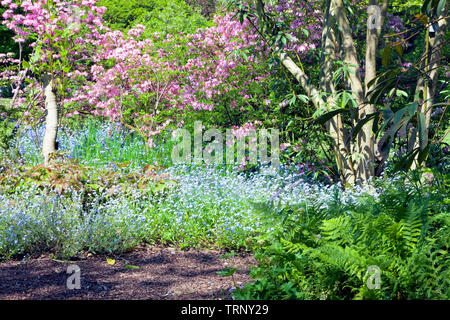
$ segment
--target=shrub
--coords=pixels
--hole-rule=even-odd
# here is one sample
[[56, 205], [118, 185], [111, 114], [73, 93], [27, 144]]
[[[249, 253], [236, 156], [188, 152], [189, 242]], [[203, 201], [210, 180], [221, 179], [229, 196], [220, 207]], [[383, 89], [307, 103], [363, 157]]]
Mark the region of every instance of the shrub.
[[[448, 255], [450, 222], [448, 200], [443, 195], [448, 194], [449, 181], [443, 190], [434, 190], [421, 186], [417, 187], [415, 180], [405, 186], [403, 178], [382, 185], [384, 190], [376, 197], [368, 195], [351, 204], [340, 203], [341, 195], [326, 208], [306, 205], [298, 207], [288, 206], [281, 213], [284, 222], [274, 232], [262, 237], [258, 243], [263, 245], [261, 249], [257, 249], [259, 266], [253, 269], [252, 274], [257, 280], [234, 293], [236, 298], [245, 299], [449, 299], [449, 259]], [[367, 282], [372, 274], [368, 272], [368, 266], [377, 266], [381, 271], [381, 289], [369, 289]]]
[[186, 4], [185, 0], [133, 0], [129, 1], [113, 0], [103, 0], [99, 2], [99, 6], [105, 6], [107, 9], [103, 17], [112, 29], [127, 30], [139, 24], [145, 25], [145, 35], [149, 36], [156, 32], [162, 33], [165, 37], [166, 34], [174, 34], [179, 32], [186, 33], [195, 32], [198, 28], [205, 27], [208, 23], [204, 17], [192, 7]]

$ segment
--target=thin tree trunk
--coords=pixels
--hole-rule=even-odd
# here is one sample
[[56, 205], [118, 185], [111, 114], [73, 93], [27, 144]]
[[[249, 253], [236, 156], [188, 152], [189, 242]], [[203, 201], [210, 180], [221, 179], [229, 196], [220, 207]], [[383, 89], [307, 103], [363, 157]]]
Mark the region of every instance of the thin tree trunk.
[[[335, 23], [330, 12], [330, 0], [328, 0], [326, 5], [325, 24], [322, 33], [322, 51], [320, 77], [320, 88], [322, 92], [327, 93], [327, 110], [331, 112], [330, 107], [335, 106], [336, 104], [335, 96], [336, 92], [335, 87], [332, 81], [333, 75], [333, 61], [336, 57], [337, 47], [337, 41], [335, 31], [333, 27]], [[333, 150], [338, 167], [341, 181], [343, 185], [355, 183], [356, 179], [355, 173], [351, 157], [351, 142], [347, 138], [341, 115], [338, 114], [327, 122], [326, 127], [329, 134], [332, 139], [333, 145]]]
[[[337, 45], [336, 36], [334, 32], [334, 26], [339, 30], [344, 57], [344, 61], [351, 71], [347, 77], [355, 100], [358, 107], [356, 120], [362, 120], [368, 115], [376, 112], [375, 106], [366, 103], [365, 94], [369, 89], [369, 82], [376, 77], [376, 53], [381, 32], [381, 28], [377, 29], [368, 28], [367, 39], [366, 64], [366, 78], [363, 84], [360, 69], [360, 65], [349, 21], [345, 11], [343, 0], [328, 0], [326, 4], [325, 22], [322, 37], [322, 48], [323, 56], [321, 60], [320, 92], [311, 84], [307, 75], [284, 53], [279, 54], [282, 63], [299, 82], [317, 108], [328, 108], [336, 104], [335, 97], [336, 91], [331, 80], [333, 76], [333, 66], [332, 59], [336, 57]], [[339, 114], [327, 122], [327, 129], [332, 139], [335, 156], [341, 175], [341, 179], [344, 184], [349, 183], [353, 184], [359, 179], [362, 183], [374, 175], [375, 157], [375, 143], [372, 131], [372, 122], [368, 122], [359, 133], [355, 145], [351, 142], [344, 129], [342, 118]], [[383, 0], [381, 9], [380, 26], [383, 26], [387, 12], [389, 0]], [[321, 97], [320, 93], [327, 93], [326, 101]], [[378, 1], [370, 0], [370, 5], [375, 5]], [[351, 159], [354, 154], [359, 155], [357, 160]]]
[[43, 142], [42, 152], [44, 157], [44, 164], [47, 166], [49, 163], [50, 154], [56, 151], [56, 142], [58, 126], [58, 113], [56, 99], [56, 95], [54, 91], [53, 84], [52, 76], [50, 74], [46, 74], [43, 76], [44, 90], [45, 99], [46, 119], [46, 125], [44, 137]]
[[319, 108], [325, 106], [325, 102], [321, 97], [318, 90], [311, 84], [309, 78], [285, 52], [280, 52], [279, 57], [281, 62], [286, 68], [295, 78], [300, 84], [305, 91], [308, 96], [316, 107]]
[[[325, 17], [324, 29], [322, 35], [322, 47], [323, 55], [321, 61], [321, 75], [320, 92], [311, 84], [309, 78], [286, 53], [282, 52], [279, 56], [281, 62], [286, 68], [296, 79], [301, 85], [317, 109], [322, 108], [329, 110], [331, 106], [335, 105], [335, 89], [332, 83], [333, 71], [333, 65], [332, 60], [336, 55], [336, 50], [337, 42], [333, 27], [332, 15], [329, 13], [331, 0], [329, 0]], [[350, 143], [346, 136], [341, 116], [337, 115], [327, 122], [326, 127], [333, 144], [333, 149], [343, 185], [356, 183], [356, 173], [354, 169], [351, 157], [351, 148]], [[327, 93], [327, 97], [326, 101], [322, 98], [321, 93]]]
[[[368, 18], [380, 19], [374, 23], [367, 22], [366, 44], [365, 65], [365, 74], [364, 83], [366, 96], [370, 90], [376, 86], [376, 81], [369, 88], [369, 83], [376, 78], [377, 73], [376, 60], [376, 56], [381, 32], [384, 25], [386, 15], [388, 10], [389, 0], [383, 0], [380, 10], [380, 16], [373, 15]], [[370, 161], [368, 167], [370, 177], [374, 175], [376, 150], [375, 138], [372, 132], [373, 120], [371, 120], [364, 125], [361, 130], [361, 135], [368, 138], [365, 140], [361, 138], [361, 149], [367, 151]], [[363, 109], [360, 116], [361, 117], [375, 113], [377, 111], [374, 105], [367, 103]], [[369, 6], [378, 5], [379, 0], [369, 0]], [[379, 28], [375, 28], [372, 26], [379, 26]], [[369, 95], [367, 98], [370, 99]]]
[[[436, 33], [434, 37], [430, 37], [425, 41], [428, 41], [428, 45], [424, 54], [424, 64], [423, 62], [424, 74], [419, 75], [416, 88], [416, 95], [422, 91], [424, 100], [420, 101], [423, 108], [419, 111], [425, 115], [426, 136], [428, 137], [429, 133], [429, 127], [431, 119], [432, 109], [436, 95], [436, 91], [440, 65], [440, 63], [442, 56], [442, 50], [445, 44], [445, 36], [447, 29], [447, 4], [438, 19]], [[410, 152], [412, 144], [414, 146], [412, 149], [420, 148], [419, 140], [416, 133], [417, 130], [412, 129], [411, 135], [415, 144], [410, 143]], [[417, 155], [411, 166], [412, 170], [419, 168], [418, 157]]]
[[[335, 154], [338, 167], [339, 168], [343, 185], [350, 184], [354, 184], [356, 181], [356, 176], [352, 166], [351, 158], [345, 144], [346, 140], [344, 134], [343, 126], [341, 116], [336, 116], [327, 123], [327, 129], [333, 142], [333, 149]], [[295, 63], [286, 53], [280, 53], [280, 61], [297, 80], [301, 85], [313, 103], [317, 108], [324, 108], [327, 104], [321, 97], [318, 90], [309, 82], [309, 78]], [[332, 104], [333, 97], [331, 95], [328, 102]]]
[[[358, 107], [358, 120], [364, 119], [367, 113], [367, 111], [364, 96], [364, 88], [361, 79], [361, 73], [356, 48], [352, 34], [352, 30], [350, 26], [348, 18], [345, 12], [345, 7], [342, 0], [332, 0], [331, 7], [336, 19], [342, 40], [342, 44], [344, 56], [344, 62], [351, 71], [348, 76], [354, 99]], [[362, 182], [367, 180], [371, 176], [373, 176], [373, 170], [369, 170], [369, 163], [374, 163], [373, 141], [371, 139], [371, 134], [367, 135], [362, 129], [358, 134], [355, 149], [357, 153], [357, 159], [355, 159], [356, 167], [356, 178]]]

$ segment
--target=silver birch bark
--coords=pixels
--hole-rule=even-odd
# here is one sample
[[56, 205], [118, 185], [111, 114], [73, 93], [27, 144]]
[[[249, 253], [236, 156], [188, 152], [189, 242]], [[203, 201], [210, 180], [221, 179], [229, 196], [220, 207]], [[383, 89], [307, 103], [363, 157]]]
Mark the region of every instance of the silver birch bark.
[[56, 141], [58, 126], [58, 113], [56, 99], [56, 95], [54, 91], [52, 76], [49, 74], [45, 74], [43, 77], [44, 88], [45, 102], [46, 115], [45, 122], [46, 123], [45, 132], [43, 140], [42, 152], [44, 159], [44, 164], [47, 166], [49, 163], [50, 154], [56, 151]]

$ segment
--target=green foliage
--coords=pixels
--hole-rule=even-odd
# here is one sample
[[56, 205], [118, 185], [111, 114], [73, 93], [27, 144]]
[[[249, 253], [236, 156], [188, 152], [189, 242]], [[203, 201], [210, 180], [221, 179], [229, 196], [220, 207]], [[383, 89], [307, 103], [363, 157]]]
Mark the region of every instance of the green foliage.
[[129, 193], [135, 190], [140, 190], [152, 193], [162, 193], [167, 187], [175, 182], [165, 179], [165, 176], [158, 173], [162, 168], [150, 165], [146, 165], [140, 172], [132, 172], [128, 166], [131, 163], [116, 164], [116, 170], [108, 169], [100, 169], [79, 164], [78, 161], [68, 160], [63, 159], [65, 153], [56, 153], [51, 155], [50, 164], [47, 166], [39, 165], [31, 167], [20, 167], [6, 168], [0, 175], [0, 191], [4, 193], [13, 193], [18, 189], [28, 186], [34, 186], [44, 190], [55, 191], [59, 194], [71, 193], [72, 191], [81, 192], [85, 195], [94, 197], [106, 191], [110, 195], [124, 194]]
[[423, 0], [406, 0], [408, 1], [400, 0], [392, 0], [390, 4], [396, 12], [397, 11], [410, 11], [419, 12], [423, 4]]
[[[105, 124], [97, 120], [87, 119], [77, 117], [64, 119], [64, 124], [60, 126], [58, 134], [59, 151], [68, 152], [64, 155], [69, 158], [78, 160], [82, 164], [98, 168], [110, 165], [113, 169], [119, 163], [130, 163], [128, 167], [139, 168], [144, 167], [146, 164], [161, 165], [166, 167], [172, 164], [170, 156], [173, 144], [170, 139], [165, 139], [162, 136], [156, 140], [157, 147], [150, 148], [145, 144], [145, 139], [136, 133], [123, 127], [119, 124]], [[12, 141], [13, 145], [20, 150], [20, 158], [26, 163], [36, 165], [42, 162], [41, 148], [43, 132], [44, 127], [40, 125], [36, 126], [21, 128], [22, 134]]]
[[[0, 42], [0, 53], [4, 53], [13, 52], [17, 54], [19, 53], [19, 49], [17, 44], [13, 41], [14, 32], [13, 32], [7, 28], [4, 24], [0, 24], [0, 39], [2, 39]], [[2, 16], [6, 9], [5, 7], [1, 6], [0, 7], [0, 16]]]
[[103, 6], [108, 8], [103, 17], [108, 23], [111, 28], [124, 30], [129, 28], [134, 25], [136, 20], [147, 12], [150, 12], [155, 9], [157, 1], [153, 0], [131, 0], [127, 1], [119, 0], [103, 0], [98, 2], [98, 6]]
[[101, 0], [98, 5], [105, 6], [107, 10], [104, 16], [105, 19], [113, 29], [127, 30], [138, 24], [146, 25], [145, 36], [149, 36], [156, 32], [162, 33], [163, 35], [170, 34], [174, 35], [180, 32], [187, 33], [193, 33], [199, 28], [207, 26], [209, 23], [197, 10], [186, 4], [184, 0], [147, 0], [143, 1], [133, 0], [129, 1], [115, 0]]
[[211, 25], [200, 13], [189, 6], [182, 0], [157, 0], [157, 6], [153, 11], [147, 12], [138, 19], [135, 22], [146, 26], [145, 34], [151, 34], [158, 31], [164, 35], [168, 34], [175, 35], [178, 33], [194, 33], [197, 29]]
[[[15, 109], [11, 110], [0, 103], [0, 149], [5, 149], [9, 148], [12, 141], [17, 130], [17, 125], [16, 120], [19, 112]], [[2, 114], [4, 117], [6, 114], [6, 117], [2, 118]]]
[[[256, 280], [235, 293], [237, 299], [450, 299], [449, 272], [450, 263], [448, 255], [450, 222], [448, 197], [449, 185], [447, 177], [440, 177], [441, 189], [435, 191], [423, 186], [416, 180], [412, 179], [412, 183], [406, 186], [403, 180], [389, 186], [382, 185], [385, 190], [377, 200], [370, 197], [353, 205], [344, 205], [337, 203], [327, 209], [313, 208], [288, 208], [283, 210], [284, 222], [269, 235], [265, 235], [255, 246], [259, 265], [251, 271]], [[369, 277], [368, 266], [378, 266], [381, 271], [381, 289], [368, 288], [367, 284]]]

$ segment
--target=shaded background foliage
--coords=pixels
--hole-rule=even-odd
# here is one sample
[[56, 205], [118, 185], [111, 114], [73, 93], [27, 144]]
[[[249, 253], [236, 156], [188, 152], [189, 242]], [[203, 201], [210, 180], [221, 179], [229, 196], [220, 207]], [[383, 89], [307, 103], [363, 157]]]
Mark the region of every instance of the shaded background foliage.
[[[183, 0], [147, 0], [141, 1], [133, 0], [129, 1], [113, 0], [102, 0], [97, 4], [107, 8], [104, 18], [112, 29], [126, 30], [131, 28], [138, 24], [146, 25], [145, 34], [149, 35], [155, 32], [161, 32], [163, 35], [168, 34], [175, 34], [180, 32], [189, 33], [195, 32], [199, 28], [204, 27], [208, 25], [207, 19], [202, 16], [197, 8], [189, 5]], [[205, 14], [209, 12], [211, 11], [205, 11]]]

